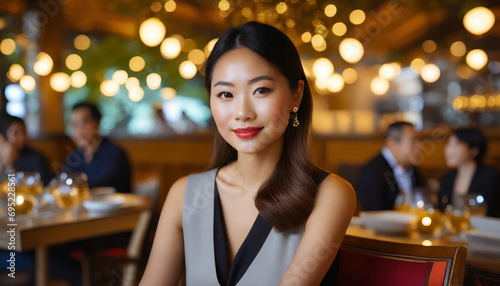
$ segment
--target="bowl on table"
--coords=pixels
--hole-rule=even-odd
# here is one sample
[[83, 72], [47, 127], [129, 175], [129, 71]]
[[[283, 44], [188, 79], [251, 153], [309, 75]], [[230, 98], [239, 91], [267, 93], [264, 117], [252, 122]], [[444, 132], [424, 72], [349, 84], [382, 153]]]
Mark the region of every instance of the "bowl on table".
[[374, 229], [376, 232], [390, 234], [406, 234], [412, 227], [417, 218], [415, 214], [410, 213], [406, 212], [394, 211], [362, 211], [359, 215], [364, 224], [366, 228]]

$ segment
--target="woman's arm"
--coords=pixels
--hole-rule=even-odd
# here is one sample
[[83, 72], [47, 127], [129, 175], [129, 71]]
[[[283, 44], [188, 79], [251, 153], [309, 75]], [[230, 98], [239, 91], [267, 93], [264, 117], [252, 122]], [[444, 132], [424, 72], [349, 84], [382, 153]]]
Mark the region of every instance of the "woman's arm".
[[297, 251], [290, 264], [279, 285], [319, 285], [330, 267], [336, 255], [344, 236], [354, 211], [356, 203], [356, 197], [353, 189], [350, 184], [341, 178], [335, 175], [329, 175], [319, 187], [313, 210], [305, 226], [305, 232], [298, 247]]
[[182, 222], [182, 210], [185, 186], [187, 181], [187, 177], [183, 177], [175, 182], [172, 186], [169, 192], [160, 217], [152, 249], [144, 275], [139, 285], [149, 286], [162, 285], [177, 285], [183, 268], [184, 260], [184, 252]]

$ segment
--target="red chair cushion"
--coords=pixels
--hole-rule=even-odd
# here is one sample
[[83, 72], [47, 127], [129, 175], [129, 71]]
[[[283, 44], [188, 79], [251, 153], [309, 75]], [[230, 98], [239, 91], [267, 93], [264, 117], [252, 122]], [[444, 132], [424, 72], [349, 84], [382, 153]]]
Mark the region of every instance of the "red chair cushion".
[[358, 285], [363, 286], [367, 285], [378, 286], [403, 285], [407, 286], [438, 285], [443, 285], [447, 262], [445, 261], [438, 261], [408, 260], [396, 257], [385, 256], [341, 248], [341, 262], [338, 279], [338, 285]]

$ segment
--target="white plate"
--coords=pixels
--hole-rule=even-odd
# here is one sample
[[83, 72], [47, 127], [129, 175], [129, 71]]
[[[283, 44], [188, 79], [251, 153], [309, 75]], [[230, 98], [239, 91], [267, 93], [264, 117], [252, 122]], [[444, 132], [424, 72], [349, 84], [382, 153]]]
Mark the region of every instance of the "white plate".
[[112, 194], [114, 195], [97, 196], [93, 197], [89, 200], [83, 202], [84, 208], [91, 212], [105, 212], [114, 210], [121, 207], [125, 202], [125, 197], [119, 194]]
[[471, 227], [480, 232], [484, 233], [488, 233], [500, 237], [500, 219], [498, 218], [487, 217], [479, 216], [471, 216], [470, 221]]
[[363, 212], [360, 212], [360, 216], [363, 223], [365, 227], [373, 229], [378, 232], [382, 233], [395, 234], [403, 234], [409, 231], [413, 223], [416, 219], [416, 215], [411, 213], [395, 211], [372, 211], [368, 212], [367, 211]]
[[490, 233], [486, 233], [475, 230], [462, 231], [461, 236], [466, 238], [469, 243], [467, 247], [471, 252], [475, 252], [491, 256], [500, 256], [500, 235], [495, 235]]

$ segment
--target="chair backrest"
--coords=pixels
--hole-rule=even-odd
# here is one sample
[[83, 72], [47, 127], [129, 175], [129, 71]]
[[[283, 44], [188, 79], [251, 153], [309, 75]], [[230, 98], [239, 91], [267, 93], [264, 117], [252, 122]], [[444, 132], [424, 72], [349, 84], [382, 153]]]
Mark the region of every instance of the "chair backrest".
[[346, 235], [340, 249], [341, 259], [338, 281], [338, 285], [371, 285], [375, 286], [382, 285], [386, 286], [395, 285], [462, 285], [465, 271], [466, 248], [459, 246], [426, 246], [382, 241], [357, 237]]

